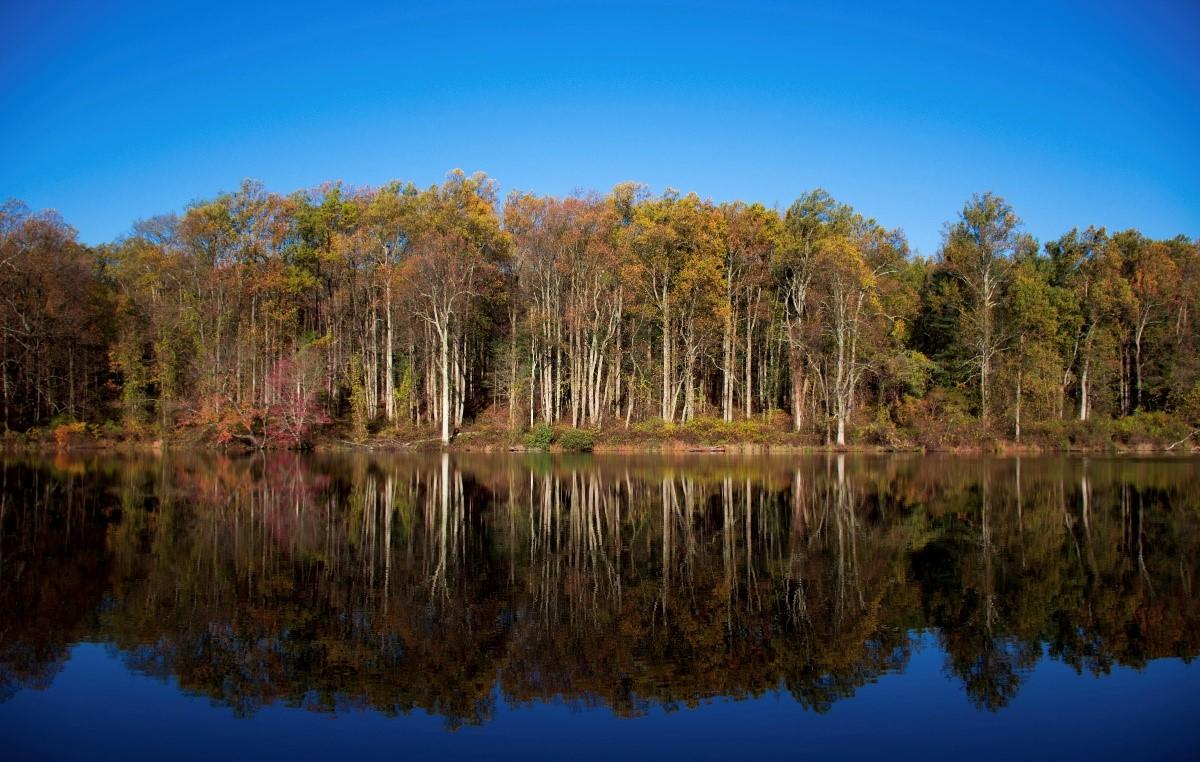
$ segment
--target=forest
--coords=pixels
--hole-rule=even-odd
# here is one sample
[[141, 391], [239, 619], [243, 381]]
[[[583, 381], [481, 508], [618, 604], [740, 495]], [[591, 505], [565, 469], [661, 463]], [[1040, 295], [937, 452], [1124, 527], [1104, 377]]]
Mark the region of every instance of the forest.
[[670, 189], [654, 195], [643, 185], [623, 182], [607, 192], [554, 197], [515, 191], [502, 198], [493, 178], [455, 171], [431, 188], [396, 182], [375, 188], [332, 183], [282, 196], [253, 181], [177, 213], [140, 220], [119, 241], [88, 247], [59, 215], [10, 200], [0, 207], [0, 411], [5, 442], [107, 440], [206, 443], [257, 448], [305, 448], [325, 442], [598, 446], [680, 442], [950, 448], [1018, 445], [1038, 447], [1192, 446], [1200, 420], [1200, 243], [1185, 236], [1156, 241], [1135, 230], [1078, 227], [1049, 242], [1034, 241], [1009, 203], [991, 192], [973, 196], [946, 222], [940, 248], [931, 258], [914, 255], [901, 230], [891, 230], [820, 189], [801, 194], [786, 210], [741, 201], [717, 203]]

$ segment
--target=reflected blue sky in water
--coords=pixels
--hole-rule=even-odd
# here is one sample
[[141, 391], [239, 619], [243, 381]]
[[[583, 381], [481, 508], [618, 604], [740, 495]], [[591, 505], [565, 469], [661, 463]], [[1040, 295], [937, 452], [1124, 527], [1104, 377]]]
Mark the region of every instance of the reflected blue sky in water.
[[1081, 677], [1061, 663], [1044, 658], [1017, 698], [1001, 713], [980, 712], [963, 699], [962, 686], [944, 673], [944, 656], [931, 636], [923, 635], [903, 673], [884, 675], [823, 715], [806, 711], [784, 692], [748, 700], [714, 699], [695, 708], [670, 711], [654, 706], [644, 718], [621, 718], [604, 709], [586, 711], [557, 702], [515, 707], [499, 702], [495, 716], [483, 726], [465, 726], [448, 733], [441, 718], [421, 712], [391, 718], [369, 710], [347, 709], [330, 716], [281, 706], [265, 707], [248, 722], [202, 698], [181, 694], [174, 683], [131, 673], [104, 645], [89, 643], [72, 648], [70, 660], [47, 691], [25, 691], [0, 709], [0, 722], [10, 759], [47, 755], [68, 760], [87, 748], [89, 759], [127, 759], [134, 738], [141, 758], [178, 759], [251, 758], [315, 759], [360, 754], [378, 758], [602, 759], [733, 758], [746, 753], [762, 759], [885, 755], [893, 759], [965, 754], [973, 759], [1086, 758], [1145, 758], [1151, 738], [1156, 758], [1184, 758], [1200, 745], [1200, 727], [1194, 721], [1198, 666], [1175, 659], [1157, 660], [1141, 670], [1119, 667], [1103, 678]]

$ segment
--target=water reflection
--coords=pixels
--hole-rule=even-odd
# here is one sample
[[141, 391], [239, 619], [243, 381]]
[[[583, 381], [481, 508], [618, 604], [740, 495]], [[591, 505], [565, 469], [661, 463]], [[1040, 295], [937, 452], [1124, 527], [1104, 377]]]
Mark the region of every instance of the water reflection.
[[327, 711], [363, 707], [391, 714], [426, 709], [456, 724], [486, 722], [499, 701], [520, 705], [556, 699], [634, 716], [654, 705], [683, 706], [716, 696], [747, 697], [783, 689], [811, 710], [822, 711], [884, 673], [904, 670], [919, 632], [930, 630], [970, 702], [989, 711], [1003, 708], [1046, 655], [1091, 675], [1168, 656], [1192, 658], [1200, 647], [1200, 609], [1194, 589], [1200, 538], [1200, 474], [1190, 460], [969, 459], [824, 455], [790, 459], [440, 456], [420, 457], [311, 457], [279, 454], [240, 459], [211, 456], [5, 462], [0, 480], [0, 699], [51, 683], [74, 642], [110, 643], [131, 670], [166, 677], [245, 716], [270, 703]]

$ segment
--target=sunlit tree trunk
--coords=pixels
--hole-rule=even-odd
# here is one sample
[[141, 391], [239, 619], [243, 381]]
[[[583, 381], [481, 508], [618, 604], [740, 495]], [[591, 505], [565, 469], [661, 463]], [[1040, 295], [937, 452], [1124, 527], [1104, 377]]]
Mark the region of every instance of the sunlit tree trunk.
[[662, 403], [661, 416], [664, 421], [672, 421], [674, 417], [674, 408], [672, 394], [673, 389], [672, 344], [672, 330], [669, 293], [664, 286], [661, 297], [662, 323]]
[[1018, 367], [1017, 374], [1015, 392], [1014, 431], [1014, 441], [1019, 444], [1021, 440], [1021, 416], [1022, 394], [1022, 379], [1023, 373], [1022, 368]]
[[386, 341], [385, 364], [385, 405], [387, 421], [394, 423], [396, 416], [395, 383], [394, 354], [394, 329], [393, 322], [392, 289], [390, 281], [386, 285]]

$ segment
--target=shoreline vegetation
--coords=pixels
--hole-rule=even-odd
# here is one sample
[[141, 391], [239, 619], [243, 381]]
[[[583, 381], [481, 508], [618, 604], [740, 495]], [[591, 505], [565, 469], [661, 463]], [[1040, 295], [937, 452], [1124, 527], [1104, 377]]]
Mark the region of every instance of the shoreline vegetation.
[[13, 199], [0, 207], [0, 450], [149, 448], [637, 451], [738, 451], [1195, 452], [1200, 426], [1200, 242], [1185, 236], [1154, 240], [1136, 230], [1076, 229], [1041, 244], [1026, 233], [1013, 207], [992, 192], [973, 196], [946, 224], [940, 249], [929, 258], [911, 253], [904, 235], [815, 189], [782, 210], [742, 201], [719, 203], [669, 189], [656, 195], [634, 182], [562, 198], [514, 191], [502, 199], [494, 179], [455, 171], [428, 189], [397, 182], [374, 188], [331, 183], [281, 196], [253, 181], [176, 213], [138, 221], [117, 241], [88, 247], [54, 211], [34, 212]]
[[[893, 432], [890, 441], [857, 439], [844, 445], [830, 444], [813, 435], [797, 434], [780, 425], [761, 420], [728, 425], [719, 419], [696, 419], [686, 424], [665, 424], [660, 420], [647, 421], [628, 429], [587, 430], [563, 426], [541, 426], [525, 432], [484, 425], [459, 431], [449, 446], [442, 445], [437, 429], [378, 432], [356, 441], [352, 432], [331, 427], [299, 449], [318, 451], [433, 452], [642, 454], [647, 453], [679, 454], [694, 453], [768, 454], [835, 452], [858, 453], [912, 452], [1008, 455], [1064, 453], [1154, 454], [1187, 454], [1200, 452], [1200, 432], [1166, 415], [1146, 415], [1119, 419], [1097, 419], [1087, 422], [1054, 422], [1032, 427], [1023, 442], [994, 438], [924, 441], [908, 432]], [[206, 449], [248, 453], [263, 449], [236, 442], [218, 444], [187, 430], [166, 439], [145, 437], [133, 432], [103, 432], [96, 427], [72, 423], [45, 430], [36, 429], [0, 439], [0, 452], [133, 452]]]

